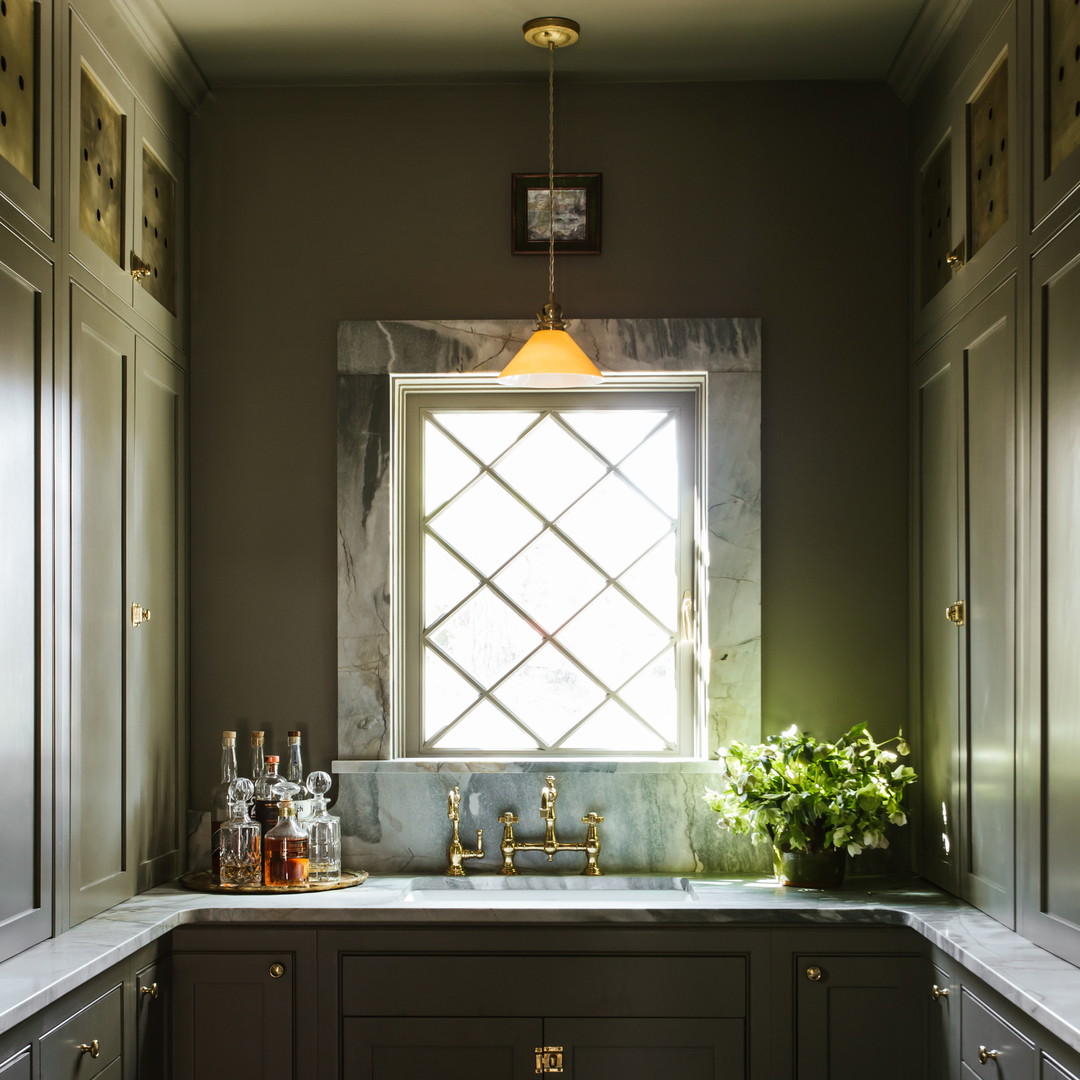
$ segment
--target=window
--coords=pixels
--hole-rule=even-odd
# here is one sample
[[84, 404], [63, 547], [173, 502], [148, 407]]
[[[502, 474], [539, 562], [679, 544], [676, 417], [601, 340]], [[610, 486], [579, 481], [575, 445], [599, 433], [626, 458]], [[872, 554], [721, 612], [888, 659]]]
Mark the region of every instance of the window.
[[395, 559], [393, 608], [399, 743], [406, 756], [687, 757], [697, 752], [703, 695], [696, 660], [701, 633], [695, 617], [702, 561], [699, 552], [704, 376], [614, 377], [610, 388], [581, 391], [514, 391], [474, 378], [395, 376]]

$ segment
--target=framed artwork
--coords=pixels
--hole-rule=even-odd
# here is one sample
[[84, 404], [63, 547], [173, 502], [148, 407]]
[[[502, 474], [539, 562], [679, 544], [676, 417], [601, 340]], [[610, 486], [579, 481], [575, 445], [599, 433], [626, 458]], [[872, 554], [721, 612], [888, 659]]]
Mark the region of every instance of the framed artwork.
[[[554, 175], [555, 252], [561, 254], [600, 254], [600, 217], [601, 173], [565, 173]], [[548, 174], [512, 174], [512, 254], [547, 254], [549, 249], [549, 234], [548, 227], [550, 198]]]

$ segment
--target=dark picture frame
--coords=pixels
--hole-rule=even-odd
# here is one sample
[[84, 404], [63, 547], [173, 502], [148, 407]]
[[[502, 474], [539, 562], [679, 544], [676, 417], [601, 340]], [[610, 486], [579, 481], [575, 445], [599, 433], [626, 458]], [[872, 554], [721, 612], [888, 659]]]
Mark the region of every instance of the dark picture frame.
[[[559, 254], [600, 254], [601, 173], [563, 173], [554, 175], [556, 222], [555, 252]], [[549, 196], [549, 179], [546, 173], [512, 174], [512, 241], [511, 254], [547, 254], [549, 250], [547, 219]]]

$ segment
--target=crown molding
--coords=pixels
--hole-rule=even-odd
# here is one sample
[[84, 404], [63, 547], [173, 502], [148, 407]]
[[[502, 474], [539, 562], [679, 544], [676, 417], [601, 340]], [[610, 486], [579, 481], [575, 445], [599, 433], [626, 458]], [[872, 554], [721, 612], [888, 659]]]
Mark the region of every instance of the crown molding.
[[925, 0], [923, 5], [889, 70], [885, 79], [903, 101], [910, 102], [935, 61], [939, 57], [952, 33], [971, 5], [972, 0]]
[[183, 41], [156, 0], [112, 0], [115, 6], [150, 58], [178, 95], [187, 110], [193, 113], [209, 91], [209, 85]]

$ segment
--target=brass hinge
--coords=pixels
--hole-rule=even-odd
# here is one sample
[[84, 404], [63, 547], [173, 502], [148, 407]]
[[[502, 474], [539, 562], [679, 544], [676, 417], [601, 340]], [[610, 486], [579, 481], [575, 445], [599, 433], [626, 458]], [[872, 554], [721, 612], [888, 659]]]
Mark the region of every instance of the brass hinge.
[[564, 1048], [561, 1046], [535, 1047], [535, 1071], [537, 1075], [546, 1074], [563, 1073], [563, 1058]]

